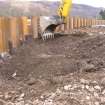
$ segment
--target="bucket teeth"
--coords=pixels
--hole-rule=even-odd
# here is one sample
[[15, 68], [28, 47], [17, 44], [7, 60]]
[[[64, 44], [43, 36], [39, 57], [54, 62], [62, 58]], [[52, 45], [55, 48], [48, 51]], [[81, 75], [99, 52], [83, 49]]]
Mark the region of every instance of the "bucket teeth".
[[45, 32], [42, 34], [42, 38], [43, 40], [52, 39], [54, 38], [54, 33], [50, 32]]

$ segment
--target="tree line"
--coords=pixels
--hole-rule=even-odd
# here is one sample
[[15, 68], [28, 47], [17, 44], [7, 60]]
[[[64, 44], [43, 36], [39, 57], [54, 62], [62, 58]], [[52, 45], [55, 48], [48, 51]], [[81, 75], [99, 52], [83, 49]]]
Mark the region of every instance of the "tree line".
[[105, 19], [105, 10], [101, 10], [99, 14], [104, 21]]

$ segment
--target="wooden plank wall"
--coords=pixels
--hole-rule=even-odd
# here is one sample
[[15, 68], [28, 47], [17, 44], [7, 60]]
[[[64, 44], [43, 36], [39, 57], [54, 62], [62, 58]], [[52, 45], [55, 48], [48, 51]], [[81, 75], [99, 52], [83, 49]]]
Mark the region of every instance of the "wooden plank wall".
[[[39, 24], [40, 18], [35, 16], [30, 18], [26, 17], [0, 17], [0, 54], [6, 52], [7, 52], [12, 48], [10, 47], [15, 48], [16, 48], [21, 44], [19, 43], [26, 40], [25, 37], [30, 35], [34, 38], [38, 38], [38, 34], [40, 30], [39, 29]], [[69, 33], [70, 31], [70, 30], [82, 28], [80, 27], [88, 27], [92, 25], [105, 25], [105, 20], [101, 20], [91, 19], [79, 17], [68, 17], [67, 20], [67, 24], [63, 25], [59, 27], [58, 26], [56, 32], [64, 32]]]

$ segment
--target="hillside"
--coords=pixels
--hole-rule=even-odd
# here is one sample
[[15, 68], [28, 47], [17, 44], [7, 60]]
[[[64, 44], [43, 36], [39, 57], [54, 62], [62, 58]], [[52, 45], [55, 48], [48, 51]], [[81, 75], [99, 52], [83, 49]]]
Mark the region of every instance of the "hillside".
[[[32, 15], [30, 16], [36, 15], [34, 16], [38, 15], [36, 16], [45, 15], [54, 15], [58, 12], [56, 12], [59, 5], [59, 2], [42, 2], [44, 1], [38, 2], [33, 2], [35, 1], [27, 2], [2, 2], [0, 0], [0, 15], [5, 16], [11, 16], [9, 15], [15, 16], [19, 16], [24, 15], [28, 16]], [[74, 16], [90, 17], [95, 17], [99, 15], [99, 11], [103, 8], [98, 8], [86, 5], [80, 4], [73, 4], [71, 15]]]

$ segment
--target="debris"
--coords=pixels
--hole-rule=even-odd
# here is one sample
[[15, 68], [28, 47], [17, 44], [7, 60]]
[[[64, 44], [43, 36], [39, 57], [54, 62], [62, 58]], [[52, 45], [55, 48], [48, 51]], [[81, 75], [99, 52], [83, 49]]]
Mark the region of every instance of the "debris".
[[12, 98], [11, 94], [8, 92], [6, 92], [4, 96], [5, 100], [11, 100]]
[[20, 98], [24, 98], [25, 94], [23, 92], [20, 96]]
[[94, 88], [101, 91], [101, 87], [97, 85], [95, 86], [94, 87]]
[[29, 85], [34, 85], [36, 83], [36, 79], [32, 77], [27, 81], [28, 86]]
[[89, 72], [96, 71], [95, 65], [87, 63], [87, 61], [81, 61], [81, 62], [80, 66], [81, 64], [80, 71], [81, 72]]
[[64, 85], [64, 90], [68, 91], [69, 90], [71, 89], [71, 85], [66, 85], [65, 87]]
[[13, 79], [15, 76], [16, 78], [17, 73], [16, 72], [12, 74]]
[[84, 79], [80, 79], [80, 82], [83, 84], [89, 84], [89, 81]]

